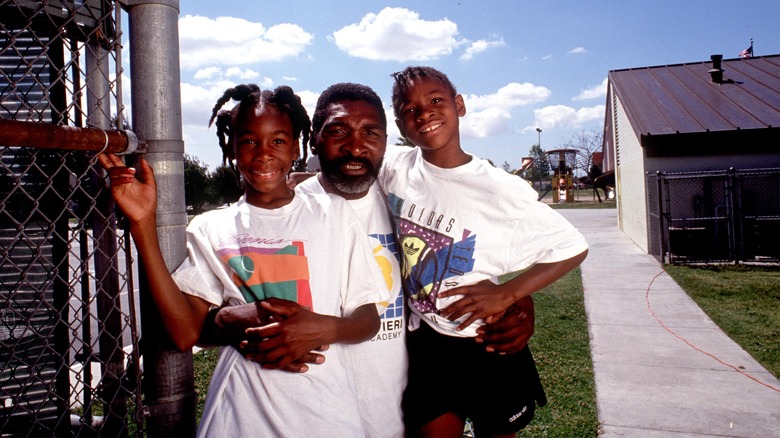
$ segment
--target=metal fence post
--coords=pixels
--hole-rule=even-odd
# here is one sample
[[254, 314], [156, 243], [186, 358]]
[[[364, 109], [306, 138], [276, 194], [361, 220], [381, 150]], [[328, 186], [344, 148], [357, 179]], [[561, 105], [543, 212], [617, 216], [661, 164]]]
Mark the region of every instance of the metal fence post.
[[660, 259], [662, 263], [670, 263], [671, 257], [668, 246], [668, 229], [667, 231], [668, 221], [665, 226], [665, 216], [664, 201], [669, 201], [664, 197], [663, 188], [663, 173], [657, 170], [656, 175], [657, 205], [659, 216], [658, 220], [659, 222], [659, 233]]
[[728, 207], [728, 212], [727, 217], [729, 233], [729, 247], [730, 256], [737, 265], [743, 260], [743, 240], [741, 226], [741, 209], [739, 206], [740, 199], [738, 180], [735, 167], [731, 167], [727, 170], [726, 185], [726, 200]]
[[[158, 186], [158, 237], [169, 269], [175, 269], [186, 256], [185, 243], [186, 213], [184, 202], [183, 158], [184, 144], [182, 139], [178, 20], [179, 0], [129, 0], [124, 2], [129, 18], [132, 89], [132, 127], [141, 141], [145, 141], [148, 148], [147, 159], [154, 169]], [[191, 352], [181, 353], [174, 351], [170, 343], [155, 334], [164, 332], [147, 292], [144, 294], [145, 283], [142, 276], [142, 349], [144, 356], [144, 384], [145, 404], [148, 408], [147, 430], [150, 436], [192, 436], [195, 431], [195, 399]]]

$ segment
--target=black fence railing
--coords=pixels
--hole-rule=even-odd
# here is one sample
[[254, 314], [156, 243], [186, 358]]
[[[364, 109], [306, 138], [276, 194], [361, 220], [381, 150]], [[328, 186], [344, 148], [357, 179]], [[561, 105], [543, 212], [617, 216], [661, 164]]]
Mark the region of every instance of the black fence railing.
[[676, 264], [695, 263], [780, 263], [780, 169], [757, 169], [741, 170], [730, 170], [683, 173], [660, 173], [647, 175], [649, 252], [664, 262]]

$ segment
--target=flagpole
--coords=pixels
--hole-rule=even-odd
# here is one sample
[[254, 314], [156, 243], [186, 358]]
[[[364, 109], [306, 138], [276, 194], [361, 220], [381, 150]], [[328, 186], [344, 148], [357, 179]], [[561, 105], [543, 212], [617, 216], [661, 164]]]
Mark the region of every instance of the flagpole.
[[739, 53], [739, 57], [744, 59], [745, 58], [752, 58], [754, 55], [753, 39], [754, 38], [750, 37], [750, 44], [748, 48], [744, 50]]

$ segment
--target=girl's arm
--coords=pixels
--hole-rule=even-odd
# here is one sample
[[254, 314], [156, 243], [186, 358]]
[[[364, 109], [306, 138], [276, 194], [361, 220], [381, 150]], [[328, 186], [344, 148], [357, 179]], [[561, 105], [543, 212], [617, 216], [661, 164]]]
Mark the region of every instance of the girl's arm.
[[260, 306], [278, 316], [279, 321], [260, 327], [246, 329], [247, 341], [242, 342], [242, 347], [250, 343], [254, 344], [253, 352], [246, 355], [248, 359], [262, 363], [264, 368], [275, 369], [284, 368], [321, 346], [336, 343], [354, 344], [368, 340], [377, 333], [380, 323], [378, 312], [375, 304], [366, 304], [355, 309], [349, 316], [341, 317], [318, 314], [287, 300], [272, 298], [261, 301]]
[[580, 265], [587, 255], [587, 249], [580, 254], [562, 261], [551, 263], [537, 263], [516, 277], [502, 284], [497, 285], [487, 280], [471, 285], [450, 289], [438, 294], [440, 298], [462, 295], [460, 299], [441, 310], [441, 315], [451, 320], [455, 320], [464, 315], [470, 314], [466, 320], [458, 326], [457, 330], [463, 330], [481, 317], [487, 323], [495, 322], [507, 309], [521, 299], [551, 284], [573, 269]]
[[165, 263], [158, 241], [156, 223], [157, 189], [151, 166], [141, 158], [138, 170], [126, 167], [120, 158], [113, 154], [101, 154], [98, 158], [101, 164], [107, 171], [110, 177], [112, 196], [129, 221], [131, 234], [136, 244], [140, 260], [145, 270], [152, 296], [166, 330], [177, 349], [183, 351], [192, 348], [198, 340], [210, 304], [203, 299], [183, 293], [175, 283]]

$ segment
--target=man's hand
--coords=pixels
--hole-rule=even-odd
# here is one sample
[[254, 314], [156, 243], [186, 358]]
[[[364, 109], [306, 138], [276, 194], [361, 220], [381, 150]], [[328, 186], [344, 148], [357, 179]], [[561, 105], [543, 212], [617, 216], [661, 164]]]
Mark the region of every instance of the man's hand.
[[273, 298], [260, 301], [260, 307], [272, 314], [273, 322], [260, 327], [248, 328], [245, 333], [246, 337], [240, 345], [240, 349], [247, 352], [245, 357], [261, 364], [264, 368], [290, 370], [290, 365], [293, 369], [301, 371], [300, 362], [306, 358], [314, 358], [316, 363], [324, 362], [324, 357], [311, 352], [316, 350], [323, 351], [327, 348], [324, 333], [332, 333], [333, 318], [313, 312], [290, 301]]
[[476, 342], [485, 345], [486, 351], [501, 354], [508, 354], [515, 353], [523, 349], [527, 344], [534, 332], [534, 303], [530, 296], [519, 301], [507, 310], [503, 317], [494, 323], [484, 325], [477, 330]]
[[[264, 326], [283, 319], [281, 315], [276, 314], [262, 307], [260, 302], [256, 302], [242, 305], [221, 307], [210, 311], [199, 344], [204, 346], [231, 345], [237, 348], [245, 358], [259, 362], [253, 358], [259, 358], [261, 338], [248, 338], [246, 334], [247, 329]], [[304, 354], [296, 361], [291, 362], [280, 369], [291, 372], [306, 372], [309, 368], [307, 364], [322, 364], [325, 360], [325, 356], [312, 351]], [[328, 345], [317, 347], [316, 351], [327, 351]], [[286, 302], [293, 307], [298, 305], [294, 303]]]

